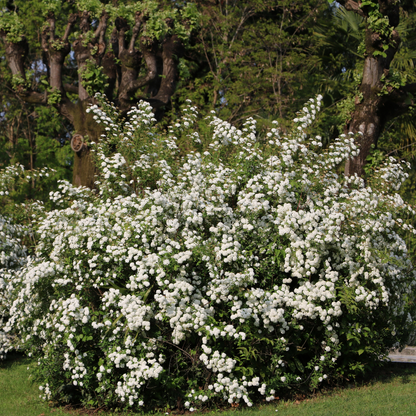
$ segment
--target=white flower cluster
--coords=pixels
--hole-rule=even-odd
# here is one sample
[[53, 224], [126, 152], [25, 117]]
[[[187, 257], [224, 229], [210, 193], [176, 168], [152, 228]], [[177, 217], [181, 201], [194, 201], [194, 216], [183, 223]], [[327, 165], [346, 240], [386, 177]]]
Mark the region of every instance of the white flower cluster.
[[[66, 381], [83, 390], [98, 392], [103, 402], [114, 401], [131, 406], [151, 404], [178, 394], [175, 384], [180, 387], [189, 409], [212, 400], [251, 404], [258, 396], [272, 401], [276, 390], [287, 384], [325, 380], [339, 361], [344, 335], [349, 331], [356, 337], [366, 333], [365, 325], [386, 318], [382, 328], [394, 332], [399, 321], [402, 332], [411, 328], [413, 317], [407, 315], [405, 297], [414, 293], [415, 274], [398, 230], [409, 228], [399, 216], [413, 211], [395, 194], [389, 193], [381, 185], [394, 179], [398, 185], [404, 177], [392, 160], [375, 174], [381, 188], [366, 185], [361, 178], [336, 175], [336, 166], [358, 152], [352, 137], [341, 137], [324, 151], [320, 136], [310, 139], [304, 131], [312, 122], [321, 102], [321, 97], [306, 104], [290, 135], [283, 137], [276, 126], [269, 132], [263, 148], [257, 139], [256, 122], [250, 118], [240, 130], [213, 116], [209, 119], [212, 135], [206, 138], [188, 134], [197, 117], [193, 107], [165, 136], [154, 129], [150, 106], [143, 103], [130, 114], [132, 118], [123, 130], [101, 107], [90, 107], [103, 123], [107, 121], [110, 131], [96, 147], [99, 190], [98, 194], [63, 183], [51, 198], [66, 205], [38, 217], [38, 257], [5, 281], [14, 297], [5, 331], [19, 330], [28, 346], [41, 353], [40, 366], [48, 366], [54, 353], [57, 365], [66, 373]], [[176, 146], [185, 136], [198, 147], [181, 158]], [[47, 380], [52, 396], [62, 382], [51, 378]], [[381, 351], [386, 351], [389, 345], [380, 344]], [[397, 337], [387, 342], [404, 342]], [[362, 322], [350, 321], [360, 315]], [[116, 151], [109, 144], [118, 144]]]
[[119, 131], [119, 127], [116, 123], [116, 120], [119, 114], [115, 106], [105, 101], [106, 99], [105, 95], [100, 93], [96, 93], [95, 98], [102, 104], [106, 104], [103, 110], [99, 105], [95, 104], [89, 107], [86, 111], [87, 113], [94, 112], [93, 118], [97, 124], [103, 124], [104, 130], [107, 134], [115, 134]]
[[29, 171], [25, 171], [24, 166], [22, 165], [12, 165], [0, 170], [0, 197], [9, 195], [10, 188], [15, 181], [19, 179], [26, 181], [30, 179], [38, 179], [44, 177], [49, 177], [50, 172], [54, 172], [54, 170], [46, 167], [39, 169]]
[[10, 313], [11, 302], [13, 298], [11, 293], [13, 289], [11, 282], [14, 276], [14, 272], [22, 268], [27, 263], [27, 253], [25, 248], [21, 242], [20, 237], [24, 231], [22, 227], [12, 224], [9, 219], [0, 216], [0, 359], [5, 358], [7, 352], [13, 349], [11, 341], [15, 334], [12, 333], [8, 334], [4, 331], [4, 327], [9, 319]]
[[20, 238], [25, 232], [23, 227], [12, 223], [8, 218], [0, 215], [0, 280], [3, 273], [8, 269], [14, 269], [22, 267], [26, 262], [26, 256], [27, 258], [26, 250], [22, 244]]
[[[10, 292], [11, 288], [9, 283], [14, 271], [21, 269], [27, 263], [27, 252], [21, 241], [21, 239], [27, 232], [23, 226], [17, 225], [11, 222], [10, 218], [0, 215], [0, 359], [4, 359], [6, 354], [12, 347], [11, 340], [14, 334], [7, 334], [2, 330], [7, 321], [9, 316], [11, 296]], [[24, 175], [24, 171], [23, 166], [15, 166], [5, 168], [0, 173], [0, 197], [9, 195], [8, 189], [17, 177]]]

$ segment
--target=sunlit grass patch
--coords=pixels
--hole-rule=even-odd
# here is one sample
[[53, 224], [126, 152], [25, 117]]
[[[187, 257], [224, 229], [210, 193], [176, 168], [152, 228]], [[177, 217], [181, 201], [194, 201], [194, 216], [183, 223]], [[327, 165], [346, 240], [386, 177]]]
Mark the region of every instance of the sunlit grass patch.
[[[242, 407], [234, 407], [227, 410], [221, 409], [207, 413], [192, 413], [196, 415], [213, 416], [217, 415], [226, 416], [342, 416], [367, 416], [416, 415], [416, 397], [414, 393], [416, 388], [416, 366], [407, 364], [388, 364], [382, 369], [373, 374], [371, 378], [363, 381], [346, 385], [342, 388], [324, 389], [310, 396], [298, 396], [290, 400], [279, 400], [267, 405], [250, 408]], [[32, 382], [30, 372], [26, 368], [36, 366], [35, 361], [16, 354], [0, 364], [0, 416], [92, 415], [111, 416], [144, 416], [144, 413], [116, 412], [107, 412], [97, 409], [74, 409], [51, 407], [39, 398], [39, 390], [37, 384]], [[152, 416], [177, 415], [181, 413], [166, 411], [152, 413]], [[184, 412], [185, 416], [189, 416], [192, 412]]]
[[51, 409], [47, 402], [42, 401], [39, 397], [39, 389], [37, 384], [32, 382], [30, 372], [27, 367], [32, 367], [37, 364], [28, 358], [16, 354], [10, 355], [6, 361], [0, 361], [0, 416], [37, 416], [43, 414], [44, 416], [49, 415], [61, 415], [65, 413], [59, 409]]

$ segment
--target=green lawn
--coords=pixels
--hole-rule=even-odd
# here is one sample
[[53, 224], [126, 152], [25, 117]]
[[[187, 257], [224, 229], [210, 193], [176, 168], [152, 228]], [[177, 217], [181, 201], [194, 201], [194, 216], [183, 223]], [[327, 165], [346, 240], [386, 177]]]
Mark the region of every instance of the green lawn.
[[[416, 364], [389, 364], [383, 370], [376, 373], [372, 379], [360, 385], [351, 385], [342, 389], [328, 390], [307, 399], [299, 401], [277, 401], [270, 405], [262, 406], [252, 409], [232, 410], [221, 412], [221, 416], [339, 416], [379, 416], [416, 415]], [[25, 416], [70, 415], [64, 408], [50, 408], [47, 403], [40, 400], [38, 387], [30, 381], [30, 373], [26, 367], [34, 365], [33, 361], [27, 358], [15, 356], [0, 364], [0, 416]], [[94, 414], [104, 416], [110, 416], [110, 413], [95, 412]], [[70, 413], [80, 415], [79, 411]], [[218, 416], [220, 412], [213, 412]], [[204, 416], [211, 416], [205, 412]]]
[[4, 362], [0, 364], [0, 416], [25, 416], [68, 415], [59, 409], [50, 409], [47, 403], [43, 402], [39, 397], [40, 392], [37, 385], [33, 384], [30, 379], [30, 372], [26, 369], [33, 364], [33, 360], [16, 356], [12, 356]]

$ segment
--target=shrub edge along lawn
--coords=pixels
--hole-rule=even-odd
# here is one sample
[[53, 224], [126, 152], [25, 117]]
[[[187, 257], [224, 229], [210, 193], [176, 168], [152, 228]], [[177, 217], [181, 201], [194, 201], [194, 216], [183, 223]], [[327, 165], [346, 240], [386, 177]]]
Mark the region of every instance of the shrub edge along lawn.
[[[224, 416], [235, 415], [246, 416], [260, 414], [264, 416], [276, 415], [281, 416], [304, 416], [308, 415], [329, 416], [343, 415], [347, 414], [352, 416], [375, 415], [388, 416], [392, 414], [399, 415], [411, 415], [416, 414], [416, 398], [414, 394], [416, 382], [416, 365], [405, 363], [388, 363], [373, 373], [370, 377], [338, 387], [332, 388], [328, 387], [314, 393], [293, 395], [264, 405], [260, 405], [250, 408], [235, 406], [228, 409], [217, 409], [203, 414], [220, 413]], [[40, 399], [37, 385], [31, 378], [30, 368], [36, 367], [36, 362], [22, 355], [13, 354], [5, 361], [0, 363], [0, 416], [38, 416], [78, 414], [96, 414], [104, 416], [144, 414], [142, 413], [129, 413], [105, 412], [98, 409], [80, 409], [65, 407], [54, 407]], [[165, 409], [164, 411], [154, 412], [166, 415], [171, 413], [176, 414], [181, 413]]]

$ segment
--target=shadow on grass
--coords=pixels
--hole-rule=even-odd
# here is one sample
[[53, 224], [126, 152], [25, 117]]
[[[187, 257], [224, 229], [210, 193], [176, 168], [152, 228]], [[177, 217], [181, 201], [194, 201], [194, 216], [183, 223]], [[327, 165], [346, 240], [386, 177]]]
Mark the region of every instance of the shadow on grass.
[[410, 377], [413, 375], [416, 375], [416, 363], [386, 363], [384, 366], [378, 369], [363, 379], [364, 383], [368, 379], [367, 381], [372, 383], [376, 382], [389, 383], [395, 378], [400, 378], [401, 384], [407, 384], [411, 381]]
[[[293, 402], [297, 404], [301, 402], [321, 397], [330, 398], [338, 395], [344, 391], [374, 386], [378, 383], [387, 384], [397, 384], [402, 385], [415, 382], [416, 376], [416, 363], [397, 363], [387, 362], [361, 376], [357, 376], [354, 380], [344, 379], [330, 382], [321, 385], [316, 389], [312, 391], [306, 388], [295, 388], [278, 393], [279, 399], [285, 402]], [[253, 406], [253, 410], [263, 407], [264, 403]]]
[[0, 369], [10, 369], [13, 365], [17, 364], [18, 365], [29, 365], [34, 362], [33, 361], [32, 359], [28, 357], [25, 353], [19, 352], [13, 352], [7, 354], [7, 358], [4, 360], [0, 360]]

